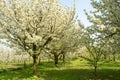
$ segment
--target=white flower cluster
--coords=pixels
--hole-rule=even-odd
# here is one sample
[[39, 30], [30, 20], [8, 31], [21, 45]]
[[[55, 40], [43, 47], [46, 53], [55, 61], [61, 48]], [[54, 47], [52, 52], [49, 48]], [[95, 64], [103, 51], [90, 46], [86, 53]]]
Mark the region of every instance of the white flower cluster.
[[28, 38], [24, 41], [27, 43], [34, 43], [42, 41], [42, 37], [40, 36], [38, 36], [34, 34], [32, 34], [32, 37], [29, 33], [25, 32], [27, 33], [25, 34], [27, 37]]
[[102, 25], [99, 27], [99, 31], [103, 31], [105, 27], [106, 26]]

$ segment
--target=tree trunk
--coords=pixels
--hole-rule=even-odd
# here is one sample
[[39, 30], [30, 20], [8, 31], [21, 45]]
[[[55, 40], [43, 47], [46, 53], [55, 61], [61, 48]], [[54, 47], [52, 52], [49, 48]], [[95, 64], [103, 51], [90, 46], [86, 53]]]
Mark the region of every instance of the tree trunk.
[[33, 74], [37, 75], [35, 74], [37, 74], [38, 64], [39, 63], [38, 60], [38, 55], [33, 55]]
[[96, 77], [97, 69], [97, 65], [94, 66], [94, 72]]
[[54, 61], [56, 67], [58, 63], [58, 55], [56, 54], [54, 54]]
[[65, 63], [65, 54], [63, 52], [63, 63]]
[[107, 56], [108, 55], [104, 54], [104, 60], [107, 60]]
[[95, 78], [97, 75], [97, 71], [98, 63], [97, 62], [99, 61], [95, 61], [94, 64], [94, 72]]
[[26, 60], [24, 60], [24, 68], [26, 68]]
[[41, 60], [40, 56], [39, 59], [39, 65], [41, 61]]
[[113, 53], [113, 60], [115, 63], [116, 60], [115, 53]]
[[94, 80], [97, 80], [97, 63], [95, 63], [94, 66]]

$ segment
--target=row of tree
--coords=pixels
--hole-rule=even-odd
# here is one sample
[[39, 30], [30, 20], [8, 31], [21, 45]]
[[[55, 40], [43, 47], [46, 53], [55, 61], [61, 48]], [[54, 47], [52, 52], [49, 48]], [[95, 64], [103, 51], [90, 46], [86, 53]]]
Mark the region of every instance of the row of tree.
[[[74, 7], [65, 7], [60, 4], [57, 0], [8, 0], [1, 0], [0, 7], [0, 33], [1, 43], [7, 45], [11, 47], [16, 47], [29, 54], [33, 59], [33, 73], [35, 74], [37, 73], [38, 59], [39, 55], [43, 53], [45, 53], [50, 56], [54, 57], [55, 64], [57, 67], [59, 57], [62, 55], [64, 63], [67, 52], [68, 53], [79, 53], [81, 57], [91, 62], [91, 63], [94, 67], [95, 73], [97, 68], [98, 63], [102, 56], [106, 57], [107, 52], [108, 53], [119, 53], [120, 37], [119, 38], [120, 30], [119, 26], [120, 24], [120, 14], [119, 16], [120, 10], [120, 1], [118, 0], [106, 0], [96, 1], [92, 0], [92, 2], [91, 3], [94, 9], [90, 13], [86, 11], [85, 12], [87, 16], [89, 21], [93, 23], [94, 24], [86, 28], [75, 18], [75, 0], [73, 6]], [[84, 49], [83, 53], [80, 51], [83, 47]], [[84, 55], [85, 54], [89, 54], [89, 57]]]

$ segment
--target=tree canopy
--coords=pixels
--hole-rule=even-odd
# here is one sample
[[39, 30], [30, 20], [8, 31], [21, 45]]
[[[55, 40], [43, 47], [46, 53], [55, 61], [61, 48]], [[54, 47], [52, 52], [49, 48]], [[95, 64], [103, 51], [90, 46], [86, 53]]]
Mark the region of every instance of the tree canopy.
[[[5, 39], [2, 41], [12, 47], [18, 47], [30, 54], [32, 56], [34, 60], [34, 64], [37, 65], [37, 59], [42, 50], [46, 48], [44, 47], [50, 43], [50, 42], [56, 38], [61, 38], [62, 34], [63, 34], [67, 31], [65, 30], [70, 28], [70, 27], [74, 22], [74, 20], [75, 8], [69, 7], [63, 7], [58, 1], [54, 0], [15, 0], [11, 0], [7, 1], [5, 0], [1, 0], [0, 7], [0, 21], [1, 39]], [[35, 72], [37, 71], [35, 70], [34, 70]], [[34, 67], [36, 67], [35, 65]]]

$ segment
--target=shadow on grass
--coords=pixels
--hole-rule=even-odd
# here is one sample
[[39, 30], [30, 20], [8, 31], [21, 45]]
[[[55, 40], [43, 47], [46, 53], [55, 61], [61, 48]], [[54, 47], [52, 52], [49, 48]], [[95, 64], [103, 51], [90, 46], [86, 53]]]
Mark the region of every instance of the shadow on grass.
[[[27, 64], [25, 68], [24, 69], [23, 64], [14, 64], [14, 66], [17, 66], [15, 67], [20, 66], [22, 67], [15, 68], [11, 68], [1, 69], [0, 72], [0, 80], [2, 79], [5, 80], [9, 80], [7, 79], [14, 80], [22, 80], [24, 78], [28, 78], [33, 76], [33, 71], [32, 73], [33, 67], [32, 68], [33, 64]], [[39, 68], [40, 72], [37, 73], [39, 74], [43, 74], [43, 71], [40, 71], [45, 69], [48, 68], [55, 68], [55, 66], [54, 66], [52, 61], [50, 62], [42, 62], [39, 64]]]
[[[64, 70], [56, 69], [51, 70], [45, 69], [43, 69], [39, 68], [38, 77], [41, 77], [45, 79], [43, 80], [94, 80], [94, 76], [92, 70], [90, 69], [62, 69]], [[9, 80], [7, 79], [14, 80], [21, 80], [27, 78], [29, 78], [33, 76], [32, 73], [32, 67], [28, 67], [30, 68], [15, 70], [17, 71], [8, 71], [0, 73], [0, 80], [4, 79], [5, 80]], [[120, 73], [120, 70], [103, 69], [102, 69], [98, 71], [97, 80], [120, 80], [120, 75], [119, 77]]]
[[[72, 67], [66, 66], [68, 67], [64, 66], [61, 62], [59, 68], [56, 68], [53, 62], [52, 61], [50, 62], [42, 62], [39, 64], [38, 77], [41, 77], [45, 79], [43, 80], [94, 80], [95, 76], [94, 77], [93, 70], [91, 69], [84, 69], [84, 67], [82, 68], [73, 69]], [[9, 68], [7, 71], [7, 69], [4, 71], [0, 71], [0, 80], [21, 80], [32, 77], [33, 76], [32, 71], [33, 69], [32, 64], [28, 64], [26, 68], [22, 68], [9, 70]], [[120, 80], [120, 69], [117, 69], [113, 68], [111, 69], [99, 69], [96, 77], [96, 80]], [[21, 66], [17, 64], [15, 64], [18, 66]], [[110, 65], [105, 65], [108, 66]], [[65, 67], [62, 67], [63, 66]]]
[[[41, 74], [41, 78], [42, 77], [46, 80], [94, 80], [95, 77], [92, 70], [88, 69], [67, 69], [63, 70], [53, 70], [47, 71], [49, 70], [44, 71], [42, 71], [46, 74], [42, 76]], [[114, 70], [106, 69], [102, 69], [104, 70], [99, 70], [96, 77], [96, 80], [120, 80], [120, 75], [119, 77], [120, 71], [120, 70]]]

